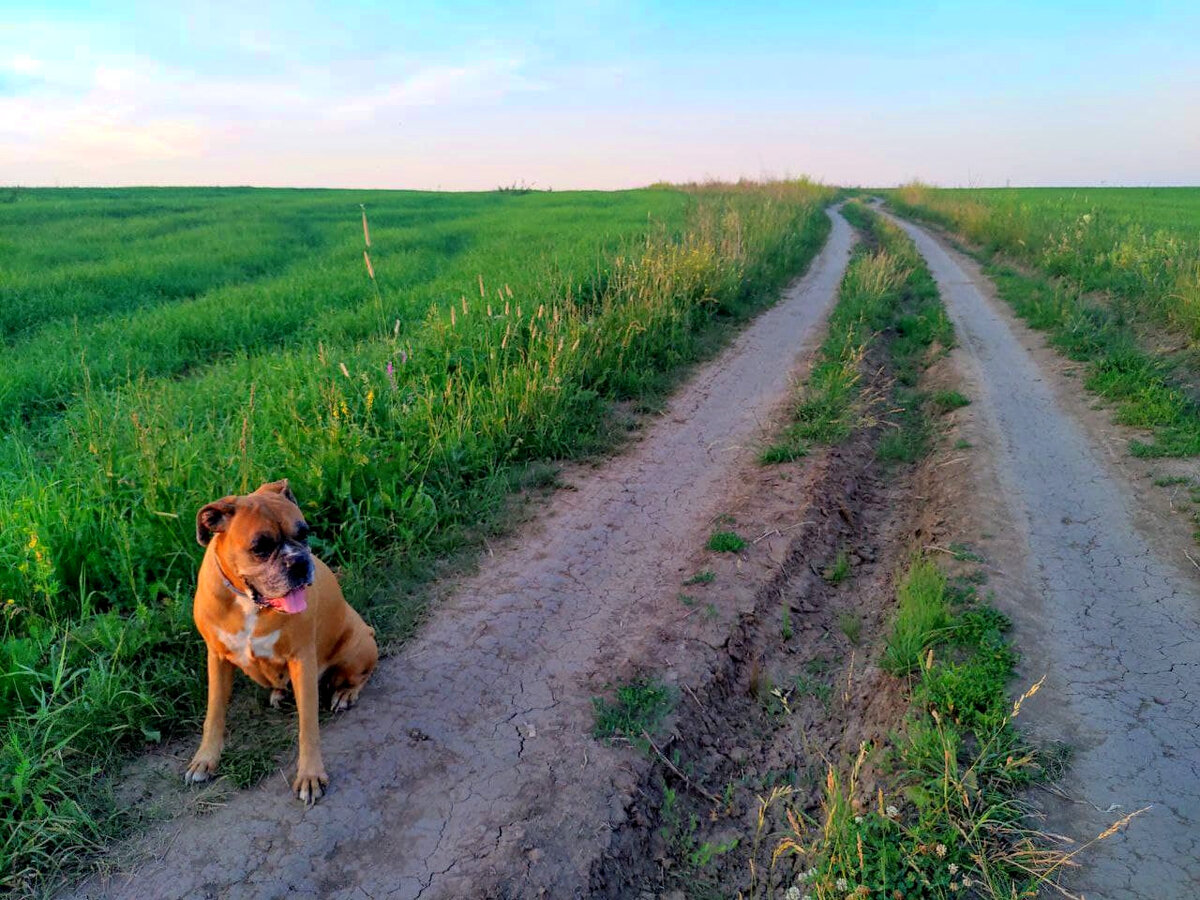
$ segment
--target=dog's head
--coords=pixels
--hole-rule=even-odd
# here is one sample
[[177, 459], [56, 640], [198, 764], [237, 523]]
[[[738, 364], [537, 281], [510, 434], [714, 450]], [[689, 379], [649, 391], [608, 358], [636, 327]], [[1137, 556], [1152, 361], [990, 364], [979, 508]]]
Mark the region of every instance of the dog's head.
[[251, 597], [258, 606], [297, 614], [306, 608], [306, 589], [314, 580], [314, 561], [307, 543], [309, 529], [286, 479], [264, 484], [250, 495], [226, 497], [205, 506], [197, 513], [197, 542], [206, 547], [220, 534], [220, 542], [214, 549], [226, 579], [236, 578], [245, 584]]

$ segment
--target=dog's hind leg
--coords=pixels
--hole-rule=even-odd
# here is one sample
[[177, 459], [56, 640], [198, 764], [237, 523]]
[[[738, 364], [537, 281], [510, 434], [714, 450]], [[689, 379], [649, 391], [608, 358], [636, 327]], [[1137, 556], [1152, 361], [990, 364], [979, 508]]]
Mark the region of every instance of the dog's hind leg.
[[370, 671], [360, 672], [353, 676], [348, 675], [344, 669], [338, 668], [333, 671], [330, 683], [333, 689], [330, 708], [334, 712], [340, 712], [351, 708], [356, 702], [360, 693], [370, 676]]

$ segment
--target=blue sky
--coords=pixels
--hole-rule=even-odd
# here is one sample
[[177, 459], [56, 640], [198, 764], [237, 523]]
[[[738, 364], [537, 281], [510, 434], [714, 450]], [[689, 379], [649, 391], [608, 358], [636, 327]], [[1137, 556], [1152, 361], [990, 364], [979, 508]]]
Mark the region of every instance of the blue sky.
[[203, 4], [0, 1], [0, 184], [220, 184], [485, 189], [518, 181], [553, 188], [617, 188], [658, 181], [807, 174], [834, 184], [890, 184], [914, 178], [944, 184], [1200, 184], [1200, 2], [820, 3], [731, 3], [553, 2], [516, 4], [396, 2], [285, 3], [218, 0]]

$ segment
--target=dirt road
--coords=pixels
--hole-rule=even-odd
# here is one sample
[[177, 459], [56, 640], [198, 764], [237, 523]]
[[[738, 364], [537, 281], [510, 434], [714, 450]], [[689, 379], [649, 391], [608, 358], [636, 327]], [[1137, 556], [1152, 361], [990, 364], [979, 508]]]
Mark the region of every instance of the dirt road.
[[1013, 609], [1026, 673], [1047, 676], [1034, 718], [1049, 736], [1068, 741], [1075, 748], [1069, 773], [1062, 786], [1075, 802], [1048, 808], [1050, 829], [1081, 837], [1094, 836], [1119, 817], [1150, 804], [1152, 809], [1083, 858], [1084, 869], [1068, 886], [1090, 898], [1181, 900], [1200, 896], [1200, 581], [1166, 539], [1139, 531], [1138, 500], [1094, 441], [1065, 408], [1051, 375], [1039, 367], [1021, 342], [1042, 342], [1000, 308], [975, 264], [912, 224], [893, 219], [908, 232], [928, 261], [956, 327], [994, 443], [990, 449], [1019, 547], [1025, 557], [1003, 561], [1025, 585], [1023, 608]]
[[[301, 808], [278, 778], [236, 795], [209, 816], [184, 819], [157, 836], [158, 859], [81, 886], [75, 896], [138, 898], [228, 897], [425, 898], [505, 896], [565, 898], [584, 895], [590, 867], [624, 818], [643, 760], [592, 739], [592, 697], [641, 666], [679, 678], [690, 674], [688, 645], [678, 639], [680, 573], [707, 535], [767, 419], [785, 397], [794, 363], [831, 305], [853, 242], [852, 230], [834, 211], [832, 235], [808, 274], [682, 390], [636, 446], [579, 479], [576, 491], [558, 491], [545, 515], [510, 546], [499, 550], [439, 608], [412, 644], [381, 665], [356, 710], [323, 728], [323, 753], [333, 782], [330, 794], [312, 810]], [[231, 728], [253, 728], [255, 723], [238, 721]]]

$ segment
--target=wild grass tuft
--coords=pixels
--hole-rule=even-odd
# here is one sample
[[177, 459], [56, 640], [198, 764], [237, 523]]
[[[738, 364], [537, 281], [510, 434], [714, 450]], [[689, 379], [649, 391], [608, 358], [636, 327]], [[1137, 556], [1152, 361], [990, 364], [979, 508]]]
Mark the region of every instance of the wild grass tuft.
[[707, 548], [711, 551], [725, 553], [738, 553], [747, 546], [747, 541], [734, 531], [720, 531], [712, 534], [707, 543]]
[[[1116, 833], [1144, 810], [1126, 815], [1088, 843], [1077, 845], [1041, 830], [1032, 810], [1019, 798], [1019, 790], [1056, 772], [1061, 763], [1058, 747], [1041, 751], [1028, 744], [1014, 725], [1024, 703], [1040, 689], [1040, 681], [1011, 703], [1005, 690], [1017, 657], [1004, 637], [1009, 621], [990, 607], [973, 605], [930, 632], [905, 725], [891, 749], [863, 744], [849, 766], [828, 765], [816, 815], [811, 815], [793, 801], [794, 788], [780, 787], [759, 799], [748, 897], [767, 897], [771, 884], [794, 884], [798, 895], [821, 900], [842, 900], [847, 897], [978, 897], [996, 900], [1035, 896], [1041, 887], [1054, 884], [1065, 868], [1076, 866], [1081, 852]], [[935, 595], [941, 581], [920, 559], [909, 568], [904, 589]], [[866, 762], [894, 773], [869, 795], [861, 787]], [[771, 823], [781, 825], [773, 838]]]
[[639, 679], [616, 687], [612, 700], [599, 697], [593, 698], [595, 721], [593, 733], [597, 739], [608, 741], [618, 738], [623, 738], [640, 747], [644, 745], [645, 739], [642, 735], [652, 735], [672, 707], [671, 693], [665, 685], [653, 679]]
[[915, 671], [919, 668], [926, 653], [949, 622], [949, 607], [946, 595], [946, 578], [934, 563], [924, 559], [917, 559], [911, 566], [901, 580], [897, 592], [898, 606], [891, 633], [882, 660], [882, 667], [896, 675], [905, 675]]
[[837, 553], [833, 561], [822, 571], [822, 576], [829, 584], [836, 586], [842, 583], [850, 576], [852, 568], [848, 551], [843, 547]]

